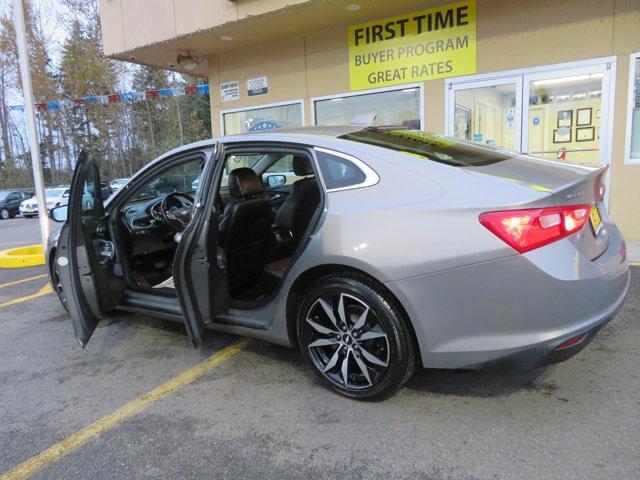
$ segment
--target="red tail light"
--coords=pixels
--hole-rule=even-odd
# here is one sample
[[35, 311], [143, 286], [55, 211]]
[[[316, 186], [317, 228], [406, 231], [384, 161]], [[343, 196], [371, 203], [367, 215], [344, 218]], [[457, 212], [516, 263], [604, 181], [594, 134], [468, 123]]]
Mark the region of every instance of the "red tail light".
[[579, 205], [548, 208], [488, 212], [480, 215], [479, 220], [485, 227], [517, 251], [523, 253], [551, 243], [581, 230], [586, 222], [590, 209], [590, 205]]

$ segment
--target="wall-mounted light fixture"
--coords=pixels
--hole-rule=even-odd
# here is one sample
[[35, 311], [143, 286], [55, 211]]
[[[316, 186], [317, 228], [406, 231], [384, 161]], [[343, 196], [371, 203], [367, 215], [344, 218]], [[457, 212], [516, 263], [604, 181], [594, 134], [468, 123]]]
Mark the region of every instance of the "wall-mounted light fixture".
[[184, 69], [188, 71], [192, 71], [196, 69], [200, 63], [204, 60], [204, 55], [194, 55], [188, 52], [180, 52], [177, 54], [177, 58], [176, 62], [179, 67]]

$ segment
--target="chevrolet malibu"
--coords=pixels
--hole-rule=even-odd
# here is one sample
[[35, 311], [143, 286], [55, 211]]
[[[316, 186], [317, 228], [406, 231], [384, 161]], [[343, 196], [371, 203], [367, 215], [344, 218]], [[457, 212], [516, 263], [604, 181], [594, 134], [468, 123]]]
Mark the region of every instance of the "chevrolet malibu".
[[350, 398], [373, 399], [389, 396], [410, 378], [415, 368], [479, 368], [492, 365], [528, 367], [564, 360], [581, 350], [621, 307], [630, 281], [624, 241], [605, 211], [605, 168], [589, 168], [533, 158], [513, 152], [401, 128], [328, 127], [232, 136], [186, 145], [160, 157], [139, 172], [104, 205], [100, 193], [99, 169], [84, 153], [77, 163], [68, 206], [51, 210], [52, 219], [65, 223], [47, 250], [53, 286], [69, 312], [79, 344], [84, 349], [99, 321], [117, 309], [183, 322], [190, 340], [197, 345], [205, 328], [299, 347], [311, 368], [327, 386]]

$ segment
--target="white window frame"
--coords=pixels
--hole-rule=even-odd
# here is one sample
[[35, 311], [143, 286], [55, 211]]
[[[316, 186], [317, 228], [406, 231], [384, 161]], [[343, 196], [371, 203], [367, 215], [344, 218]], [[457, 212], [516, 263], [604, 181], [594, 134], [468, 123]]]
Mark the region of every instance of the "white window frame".
[[316, 120], [316, 102], [321, 101], [358, 96], [396, 91], [400, 91], [408, 89], [418, 88], [420, 93], [419, 99], [420, 105], [420, 129], [424, 131], [424, 115], [425, 111], [424, 106], [424, 83], [411, 83], [409, 84], [395, 85], [395, 86], [353, 91], [337, 94], [314, 97], [311, 98], [311, 125], [317, 125]]
[[636, 69], [636, 60], [640, 58], [640, 52], [635, 52], [629, 55], [629, 77], [627, 99], [627, 110], [625, 136], [625, 144], [624, 163], [627, 165], [640, 165], [640, 158], [631, 158], [632, 125], [633, 115], [634, 93]]
[[[603, 75], [602, 88], [607, 90], [609, 94], [608, 100], [603, 97], [602, 104], [602, 122], [606, 121], [607, 131], [601, 133], [600, 150], [604, 155], [604, 162], [601, 154], [601, 165], [606, 165], [610, 167], [612, 163], [613, 137], [614, 126], [613, 121], [613, 110], [615, 105], [617, 61], [617, 57], [609, 56], [578, 61], [538, 66], [502, 71], [456, 77], [452, 77], [445, 80], [445, 134], [453, 137], [453, 120], [451, 114], [453, 100], [450, 92], [457, 84], [480, 81], [491, 80], [495, 81], [508, 77], [523, 76], [525, 81], [522, 85], [523, 92], [521, 96], [521, 114], [523, 118], [528, 118], [529, 106], [529, 92], [527, 80], [552, 74], [556, 71], [565, 71], [583, 68], [587, 71], [591, 71], [591, 67], [607, 66], [602, 69]], [[611, 168], [608, 168], [605, 181], [606, 191], [604, 203], [609, 207]], [[522, 150], [524, 145], [528, 145], [528, 137], [526, 129], [521, 129], [520, 149]], [[630, 129], [629, 122], [626, 128]]]
[[227, 135], [225, 129], [224, 114], [243, 112], [267, 108], [286, 106], [295, 105], [299, 105], [300, 109], [302, 123], [301, 126], [306, 126], [305, 110], [304, 103], [305, 103], [304, 99], [299, 99], [295, 100], [291, 100], [250, 106], [231, 109], [221, 110], [219, 118], [221, 132], [223, 136]]

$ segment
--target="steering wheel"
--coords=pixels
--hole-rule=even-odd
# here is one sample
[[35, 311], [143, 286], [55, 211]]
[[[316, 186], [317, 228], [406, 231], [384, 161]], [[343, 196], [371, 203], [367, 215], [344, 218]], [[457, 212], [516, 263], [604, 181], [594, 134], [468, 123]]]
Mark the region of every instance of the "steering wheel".
[[158, 206], [163, 220], [169, 227], [178, 232], [182, 232], [190, 223], [192, 215], [192, 208], [194, 200], [192, 196], [182, 192], [173, 192], [165, 196]]

